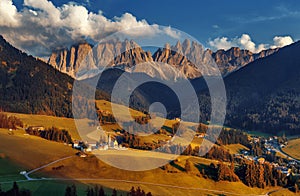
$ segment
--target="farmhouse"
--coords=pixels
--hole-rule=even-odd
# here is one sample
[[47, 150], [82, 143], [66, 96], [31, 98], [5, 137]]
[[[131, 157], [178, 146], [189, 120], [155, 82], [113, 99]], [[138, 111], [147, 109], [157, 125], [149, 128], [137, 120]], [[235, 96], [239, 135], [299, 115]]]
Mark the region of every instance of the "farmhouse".
[[45, 129], [45, 127], [41, 126], [29, 126], [29, 128], [28, 126], [26, 130], [37, 131], [44, 131]]
[[87, 148], [86, 151], [89, 152], [90, 152], [98, 148], [98, 145], [95, 143], [89, 143]]
[[76, 155], [82, 158], [88, 157], [86, 156], [88, 155], [82, 152], [77, 152]]

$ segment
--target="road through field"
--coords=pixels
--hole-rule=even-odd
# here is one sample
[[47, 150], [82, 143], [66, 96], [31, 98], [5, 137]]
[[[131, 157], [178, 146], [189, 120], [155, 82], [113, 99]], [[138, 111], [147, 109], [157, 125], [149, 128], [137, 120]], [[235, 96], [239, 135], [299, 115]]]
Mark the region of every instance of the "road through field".
[[[23, 183], [31, 181], [77, 181], [96, 182], [94, 181], [100, 182], [98, 181], [106, 182], [110, 182], [136, 184], [146, 185], [163, 187], [170, 188], [185, 190], [189, 190], [200, 191], [204, 193], [225, 194], [226, 195], [247, 196], [245, 195], [254, 196], [258, 196], [254, 194], [241, 194], [230, 192], [218, 190], [214, 190], [210, 189], [193, 187], [188, 187], [172, 185], [156, 183], [146, 182], [140, 181], [126, 180], [102, 178], [50, 178], [43, 178], [45, 177], [39, 178], [31, 178], [29, 175], [34, 173], [53, 164], [57, 163], [64, 160], [69, 159], [75, 156], [75, 155], [72, 156], [64, 157], [57, 160], [49, 163], [37, 168], [33, 169], [30, 171], [23, 174], [26, 178], [26, 180], [19, 180], [15, 182], [19, 183]], [[4, 184], [13, 183], [12, 181], [8, 182], [0, 182], [0, 184]], [[268, 195], [270, 193], [268, 193], [264, 195]]]

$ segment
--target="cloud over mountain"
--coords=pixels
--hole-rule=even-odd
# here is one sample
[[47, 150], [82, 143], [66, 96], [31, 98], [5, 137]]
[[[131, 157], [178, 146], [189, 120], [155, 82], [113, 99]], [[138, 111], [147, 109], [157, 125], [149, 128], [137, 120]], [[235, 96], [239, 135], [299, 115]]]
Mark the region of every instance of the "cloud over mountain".
[[231, 48], [232, 47], [239, 47], [243, 49], [246, 49], [254, 53], [257, 53], [268, 48], [272, 48], [272, 49], [285, 46], [294, 43], [292, 37], [288, 36], [275, 36], [273, 39], [273, 43], [272, 45], [268, 44], [258, 44], [258, 45], [254, 42], [252, 40], [249, 34], [244, 34], [240, 37], [236, 37], [232, 39], [230, 39], [227, 37], [219, 37], [209, 41], [208, 44], [211, 47], [215, 50], [222, 49], [227, 50]]
[[279, 36], [275, 36], [273, 40], [274, 41], [274, 45], [270, 47], [272, 48], [281, 47], [285, 47], [283, 46], [289, 45], [295, 42], [293, 40], [290, 36], [285, 36], [281, 37]]
[[[86, 7], [74, 3], [70, 3], [57, 7], [50, 0], [24, 0], [23, 8], [19, 11], [11, 0], [0, 0], [0, 33], [10, 42], [14, 45], [32, 54], [39, 56], [46, 56], [50, 54], [52, 50], [68, 46], [86, 39], [90, 39], [97, 42], [102, 38], [114, 32], [131, 28], [142, 27], [143, 31], [132, 32], [132, 35], [137, 36], [145, 35], [155, 33], [160, 30], [157, 25], [149, 25], [146, 20], [137, 20], [136, 17], [129, 13], [124, 13], [122, 16], [109, 19], [103, 15], [101, 11], [95, 13], [88, 11]], [[175, 33], [166, 27], [163, 31], [167, 34], [171, 36]]]

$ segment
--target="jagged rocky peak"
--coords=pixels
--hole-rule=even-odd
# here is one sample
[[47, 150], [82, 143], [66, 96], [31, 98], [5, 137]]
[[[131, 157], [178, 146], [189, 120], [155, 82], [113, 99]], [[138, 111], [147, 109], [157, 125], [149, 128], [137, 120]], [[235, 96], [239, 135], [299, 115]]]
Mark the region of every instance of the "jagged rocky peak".
[[87, 54], [91, 51], [93, 46], [87, 43], [81, 43], [76, 45], [72, 46], [68, 49], [64, 49], [58, 50], [53, 52], [48, 61], [48, 63], [57, 69], [64, 73], [66, 73], [71, 76], [74, 77], [82, 61], [86, 58]]
[[90, 69], [94, 69], [101, 66], [128, 66], [130, 67], [138, 63], [153, 61], [152, 56], [150, 52], [146, 52], [136, 43], [132, 40], [126, 40], [122, 42], [117, 40], [111, 40], [111, 41], [100, 43], [93, 48], [93, 46], [87, 43], [83, 43], [72, 46], [68, 49], [63, 49], [53, 52], [48, 62], [50, 64], [57, 69], [64, 73], [66, 73], [74, 78], [80, 66], [87, 66], [84, 68]]
[[173, 45], [171, 49], [172, 51], [176, 51], [178, 53], [182, 54], [183, 53], [182, 48], [182, 46], [179, 40], [174, 47]]
[[[49, 63], [57, 69], [74, 77], [76, 77], [76, 73], [80, 72], [82, 73], [87, 70], [96, 70], [101, 67], [111, 66], [120, 68], [126, 71], [139, 71], [148, 74], [152, 71], [151, 76], [156, 76], [154, 72], [160, 75], [167, 75], [162, 72], [171, 72], [175, 74], [172, 75], [184, 75], [189, 78], [194, 78], [199, 77], [204, 74], [211, 75], [208, 67], [200, 68], [194, 64], [203, 65], [203, 62], [209, 62], [203, 46], [185, 39], [182, 44], [178, 41], [175, 45], [171, 46], [170, 44], [166, 43], [164, 47], [159, 49], [152, 55], [150, 51], [145, 51], [136, 43], [132, 40], [126, 40], [122, 41], [116, 40], [111, 40], [106, 42], [100, 43], [92, 49], [92, 46], [88, 44], [82, 44], [58, 51], [54, 52], [49, 59]], [[168, 66], [162, 67], [161, 63], [169, 65], [169, 69], [167, 70]], [[133, 67], [138, 65], [138, 69], [130, 69]], [[141, 66], [139, 65], [145, 63], [147, 63]], [[174, 73], [176, 71], [181, 73]], [[170, 76], [170, 78], [176, 78], [171, 76]], [[169, 76], [164, 76], [165, 78]]]
[[231, 72], [236, 70], [260, 58], [263, 58], [272, 54], [278, 51], [278, 49], [270, 49], [262, 51], [256, 54], [253, 53], [248, 50], [237, 48], [239, 47], [232, 47], [231, 49], [224, 51], [226, 50], [219, 50], [214, 53], [212, 51], [211, 53], [222, 74], [224, 75]]
[[[118, 40], [111, 40], [106, 42], [100, 43], [93, 48], [93, 46], [87, 43], [78, 44], [67, 49], [57, 51], [52, 54], [48, 62], [57, 69], [75, 78], [77, 72], [81, 72], [80, 67], [84, 70], [96, 70], [100, 67], [107, 67], [105, 66], [117, 67], [129, 72], [136, 71], [142, 72], [153, 76], [166, 72], [168, 66], [169, 64], [169, 72], [173, 72], [178, 71], [180, 76], [182, 74], [191, 79], [206, 75], [217, 75], [221, 72], [222, 75], [226, 75], [260, 58], [263, 58], [276, 52], [279, 49], [269, 49], [256, 54], [246, 50], [235, 47], [228, 50], [219, 50], [215, 52], [205, 49], [202, 45], [187, 39], [182, 42], [179, 41], [173, 45], [166, 43], [164, 47], [159, 49], [152, 55], [150, 51], [143, 50], [137, 43], [132, 40], [126, 40], [122, 41]], [[135, 66], [139, 66], [137, 69], [131, 69]], [[161, 64], [166, 64], [163, 69]], [[216, 62], [218, 67], [214, 66]]]
[[111, 64], [111, 65], [116, 66], [120, 66], [131, 67], [137, 64], [143, 63], [145, 62], [149, 62], [153, 61], [152, 56], [150, 51], [145, 51], [136, 43], [132, 40], [128, 41], [129, 40], [126, 40], [123, 42], [116, 45], [122, 44], [122, 49], [121, 51], [118, 47], [117, 52], [117, 56], [116, 56]]
[[179, 41], [173, 46], [166, 45], [165, 47], [156, 51], [153, 56], [153, 61], [159, 62], [166, 63], [175, 67], [187, 77], [193, 79], [201, 76], [202, 75], [212, 75], [211, 68], [213, 67], [206, 67], [202, 65], [212, 62], [208, 60], [210, 55], [205, 54], [206, 52], [203, 47], [203, 46], [195, 42], [190, 42], [192, 41], [185, 39], [182, 45], [180, 41]]

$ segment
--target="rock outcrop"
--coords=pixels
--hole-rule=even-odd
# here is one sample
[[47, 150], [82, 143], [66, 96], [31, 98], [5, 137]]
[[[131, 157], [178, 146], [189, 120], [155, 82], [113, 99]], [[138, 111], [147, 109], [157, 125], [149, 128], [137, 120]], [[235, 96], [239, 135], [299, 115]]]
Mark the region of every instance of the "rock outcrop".
[[74, 78], [79, 67], [81, 63], [87, 55], [92, 49], [92, 45], [91, 45], [87, 43], [83, 43], [71, 47], [70, 49], [64, 49], [53, 52], [49, 59], [48, 63], [60, 71], [69, 75]]
[[234, 47], [226, 51], [224, 50], [219, 50], [214, 53], [211, 50], [211, 53], [222, 74], [225, 75], [237, 70], [242, 67], [260, 58], [263, 58], [272, 54], [278, 51], [278, 49], [271, 49], [265, 50], [255, 54], [247, 50], [241, 49], [237, 47]]
[[[150, 51], [144, 51], [138, 44], [133, 41], [125, 40], [124, 42], [116, 41], [112, 41], [104, 43], [100, 43], [94, 47], [88, 43], [79, 44], [70, 48], [57, 51], [52, 54], [48, 62], [51, 65], [62, 72], [67, 74], [76, 79], [76, 74], [81, 70], [96, 70], [102, 67], [110, 66], [119, 68], [128, 72], [140, 72], [145, 73], [153, 77], [157, 77], [165, 79], [175, 79], [183, 76], [192, 79], [205, 75], [211, 76], [218, 73], [217, 66], [222, 75], [227, 75], [252, 62], [260, 58], [263, 58], [276, 52], [279, 49], [269, 49], [256, 54], [249, 51], [234, 47], [226, 51], [220, 50], [213, 52], [205, 48], [200, 44], [186, 40], [182, 43], [178, 42], [173, 46], [166, 44], [164, 48], [160, 48], [152, 55]], [[214, 67], [210, 65], [218, 64]], [[78, 75], [84, 75], [84, 72]]]

